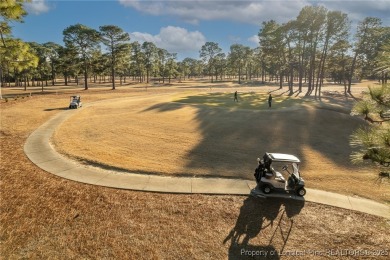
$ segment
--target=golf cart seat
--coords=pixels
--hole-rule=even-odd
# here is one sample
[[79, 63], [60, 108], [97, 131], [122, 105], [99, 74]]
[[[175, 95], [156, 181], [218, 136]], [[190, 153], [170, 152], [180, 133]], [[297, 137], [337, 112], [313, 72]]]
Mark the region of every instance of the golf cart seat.
[[281, 173], [276, 171], [275, 172], [275, 177], [276, 175], [275, 180], [279, 182], [285, 183], [285, 179]]

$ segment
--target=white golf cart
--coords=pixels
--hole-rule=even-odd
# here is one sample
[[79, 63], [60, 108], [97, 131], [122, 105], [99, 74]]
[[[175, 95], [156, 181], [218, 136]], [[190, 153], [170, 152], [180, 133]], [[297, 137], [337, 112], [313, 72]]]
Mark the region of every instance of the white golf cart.
[[[299, 196], [304, 196], [306, 193], [304, 181], [300, 176], [299, 167], [300, 160], [296, 156], [288, 154], [274, 153], [265, 153], [262, 159], [258, 158], [258, 166], [255, 171], [255, 176], [258, 186], [265, 194], [269, 194], [274, 190], [281, 190], [287, 192], [295, 192]], [[285, 175], [289, 174], [285, 177], [281, 172], [286, 172]]]
[[78, 96], [74, 95], [76, 96], [70, 96], [70, 100], [69, 109], [76, 109], [80, 107], [82, 107], [82, 103], [80, 97], [81, 96], [76, 95]]

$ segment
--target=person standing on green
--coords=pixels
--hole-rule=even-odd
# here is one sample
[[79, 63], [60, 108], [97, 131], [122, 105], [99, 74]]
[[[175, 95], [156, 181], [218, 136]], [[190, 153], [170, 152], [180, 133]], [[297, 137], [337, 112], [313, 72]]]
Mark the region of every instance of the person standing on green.
[[238, 95], [237, 91], [235, 91], [234, 96], [234, 102], [238, 102]]
[[269, 108], [271, 108], [272, 102], [272, 96], [270, 93], [268, 100]]

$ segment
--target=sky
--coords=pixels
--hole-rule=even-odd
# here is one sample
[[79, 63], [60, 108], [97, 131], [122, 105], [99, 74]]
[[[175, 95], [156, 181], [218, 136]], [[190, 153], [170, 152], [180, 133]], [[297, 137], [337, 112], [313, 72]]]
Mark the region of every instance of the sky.
[[178, 54], [178, 61], [188, 57], [199, 59], [199, 51], [202, 45], [209, 41], [217, 42], [224, 52], [228, 54], [230, 45], [237, 43], [254, 48], [258, 45], [257, 35], [263, 21], [276, 20], [279, 24], [296, 18], [303, 7], [309, 5], [322, 5], [331, 10], [341, 11], [347, 14], [352, 23], [352, 29], [356, 26], [357, 22], [369, 16], [380, 17], [384, 26], [390, 26], [390, 1], [372, 0], [359, 1], [351, 0], [342, 1], [330, 0], [215, 0], [101, 0], [33, 0], [28, 4], [24, 4], [28, 14], [25, 18], [23, 23], [13, 23], [13, 36], [22, 40], [43, 43], [51, 41], [63, 45], [63, 30], [69, 26], [80, 23], [98, 30], [101, 25], [114, 25], [118, 26], [130, 34], [131, 40], [141, 42], [148, 41], [153, 42], [159, 47]]

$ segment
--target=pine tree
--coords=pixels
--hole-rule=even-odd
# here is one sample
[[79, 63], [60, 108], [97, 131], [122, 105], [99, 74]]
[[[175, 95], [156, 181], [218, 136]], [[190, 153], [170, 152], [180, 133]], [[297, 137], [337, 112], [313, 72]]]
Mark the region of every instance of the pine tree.
[[389, 169], [390, 165], [390, 85], [382, 85], [382, 87], [373, 88], [369, 87], [369, 93], [360, 101], [356, 103], [352, 111], [352, 115], [363, 115], [365, 120], [371, 124], [354, 132], [351, 138], [351, 145], [360, 149], [351, 155], [352, 162], [356, 163], [369, 160], [377, 166], [379, 170], [379, 177], [383, 178], [385, 177], [390, 178], [390, 173]]

